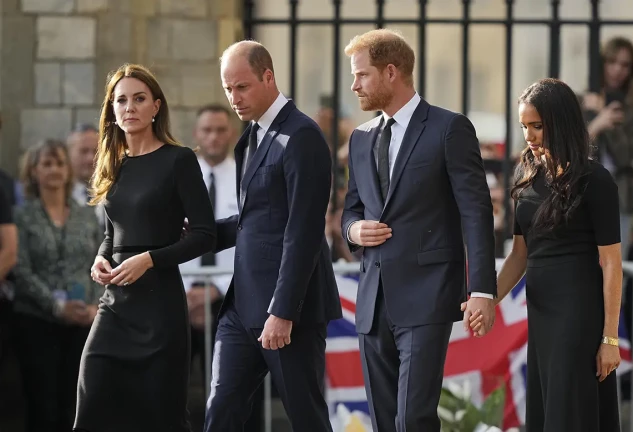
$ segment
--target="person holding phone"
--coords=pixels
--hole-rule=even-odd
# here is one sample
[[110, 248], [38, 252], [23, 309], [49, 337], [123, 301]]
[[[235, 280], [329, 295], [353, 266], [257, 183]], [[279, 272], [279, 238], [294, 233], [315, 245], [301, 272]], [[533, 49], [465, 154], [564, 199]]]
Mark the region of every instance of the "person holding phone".
[[628, 257], [633, 215], [633, 42], [620, 36], [609, 40], [602, 49], [601, 87], [599, 93], [588, 93], [583, 98], [583, 107], [588, 126], [589, 134], [598, 150], [598, 159], [613, 175], [618, 186], [620, 207], [621, 245], [623, 257]]
[[72, 173], [66, 146], [62, 141], [46, 140], [33, 147], [26, 153], [22, 169], [22, 180], [27, 201], [15, 211], [15, 220], [19, 237], [18, 259], [15, 268], [15, 298], [14, 302], [16, 351], [21, 368], [26, 404], [27, 432], [51, 431], [70, 431], [74, 420], [76, 389], [81, 353], [97, 310], [97, 303], [102, 290], [90, 277], [89, 271], [93, 257], [98, 249], [102, 235], [93, 209], [79, 206], [71, 197]]

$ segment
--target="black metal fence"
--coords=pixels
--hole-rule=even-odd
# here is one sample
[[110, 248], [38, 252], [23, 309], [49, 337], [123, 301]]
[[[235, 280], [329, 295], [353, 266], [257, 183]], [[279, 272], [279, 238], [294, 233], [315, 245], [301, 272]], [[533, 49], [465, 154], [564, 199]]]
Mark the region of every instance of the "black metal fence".
[[[400, 24], [416, 25], [418, 29], [418, 51], [416, 55], [418, 78], [417, 92], [424, 97], [427, 68], [424, 46], [427, 40], [426, 25], [433, 24], [460, 25], [462, 30], [462, 51], [461, 55], [462, 83], [461, 112], [469, 113], [469, 46], [470, 28], [479, 25], [496, 25], [505, 27], [506, 50], [505, 63], [505, 118], [506, 126], [505, 155], [503, 162], [505, 222], [506, 238], [511, 235], [511, 199], [509, 194], [511, 178], [514, 162], [512, 155], [511, 111], [516, 97], [512, 92], [513, 29], [517, 26], [536, 25], [546, 25], [549, 29], [549, 61], [548, 76], [559, 77], [561, 60], [561, 26], [586, 26], [589, 30], [589, 86], [592, 91], [599, 91], [602, 64], [600, 60], [600, 33], [602, 27], [610, 25], [633, 25], [633, 20], [601, 20], [600, 15], [600, 0], [574, 0], [588, 3], [592, 9], [590, 19], [560, 19], [561, 0], [551, 0], [549, 4], [551, 11], [550, 17], [542, 19], [522, 19], [515, 16], [514, 9], [517, 2], [533, 0], [505, 0], [505, 17], [501, 19], [478, 19], [471, 17], [471, 9], [476, 0], [462, 0], [462, 16], [458, 18], [431, 18], [427, 16], [428, 5], [434, 1], [441, 2], [445, 0], [419, 0], [419, 16], [403, 19], [385, 18], [385, 0], [373, 0], [376, 16], [372, 19], [342, 18], [341, 10], [344, 0], [332, 0], [333, 14], [330, 18], [320, 19], [300, 18], [297, 13], [300, 0], [288, 0], [289, 4], [289, 16], [279, 19], [260, 19], [256, 17], [257, 0], [244, 0], [243, 11], [245, 38], [257, 38], [257, 30], [267, 25], [287, 25], [289, 29], [289, 97], [294, 97], [296, 93], [297, 74], [298, 30], [299, 26], [322, 25], [330, 25], [333, 33], [333, 86], [332, 90], [334, 118], [333, 124], [337, 125], [340, 114], [340, 108], [337, 102], [341, 100], [340, 77], [341, 66], [339, 48], [341, 44], [341, 27], [347, 25], [369, 24], [379, 28]], [[338, 142], [338, 129], [334, 126], [332, 140], [334, 144]], [[334, 176], [340, 175], [335, 165]], [[367, 0], [368, 7], [372, 6], [372, 1]], [[337, 158], [333, 157], [334, 163], [337, 164]], [[334, 206], [341, 204], [334, 201]], [[307, 2], [312, 0], [301, 0]]]

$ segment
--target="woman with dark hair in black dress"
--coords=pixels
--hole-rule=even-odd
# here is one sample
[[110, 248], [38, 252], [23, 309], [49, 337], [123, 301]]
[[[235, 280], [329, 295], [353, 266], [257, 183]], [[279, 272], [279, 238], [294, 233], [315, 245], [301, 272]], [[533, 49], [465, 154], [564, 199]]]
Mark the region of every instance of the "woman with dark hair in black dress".
[[[544, 79], [528, 87], [519, 99], [519, 117], [527, 145], [520, 158], [512, 191], [516, 204], [513, 246], [498, 276], [498, 301], [502, 300], [525, 274], [528, 315], [528, 352], [526, 428], [528, 432], [615, 432], [620, 430], [615, 370], [619, 364], [618, 332], [622, 279], [618, 194], [617, 188], [609, 172], [601, 165], [590, 158], [588, 133], [576, 95], [565, 83], [554, 79]], [[483, 335], [480, 315], [476, 313], [471, 319], [472, 330]]]

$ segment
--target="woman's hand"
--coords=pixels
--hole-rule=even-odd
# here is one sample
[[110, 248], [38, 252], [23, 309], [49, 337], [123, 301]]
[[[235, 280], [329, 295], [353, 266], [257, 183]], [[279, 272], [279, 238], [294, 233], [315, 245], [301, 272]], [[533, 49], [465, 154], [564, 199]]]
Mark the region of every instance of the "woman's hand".
[[601, 382], [605, 380], [607, 376], [617, 368], [620, 364], [621, 359], [619, 347], [607, 344], [601, 343], [597, 356], [597, 372], [596, 374]]
[[117, 285], [121, 285], [126, 286], [135, 282], [149, 269], [153, 267], [153, 262], [149, 253], [145, 251], [145, 253], [134, 256], [123, 261], [121, 264], [111, 271], [112, 278], [110, 283]]
[[111, 276], [112, 269], [110, 264], [104, 257], [99, 255], [95, 259], [94, 263], [91, 269], [91, 276], [94, 281], [101, 285], [105, 285], [111, 283], [112, 275]]

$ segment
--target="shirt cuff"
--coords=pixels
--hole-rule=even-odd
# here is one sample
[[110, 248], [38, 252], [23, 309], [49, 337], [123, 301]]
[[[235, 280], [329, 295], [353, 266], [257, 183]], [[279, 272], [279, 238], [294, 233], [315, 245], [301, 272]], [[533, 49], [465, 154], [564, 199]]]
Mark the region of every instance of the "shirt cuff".
[[491, 299], [495, 298], [493, 296], [493, 295], [488, 293], [473, 292], [469, 295], [472, 297], [481, 297]]
[[356, 243], [351, 240], [350, 234], [351, 228], [354, 224], [358, 222], [359, 221], [355, 221], [351, 223], [348, 226], [346, 234], [346, 238], [347, 240], [350, 244], [358, 246]]

